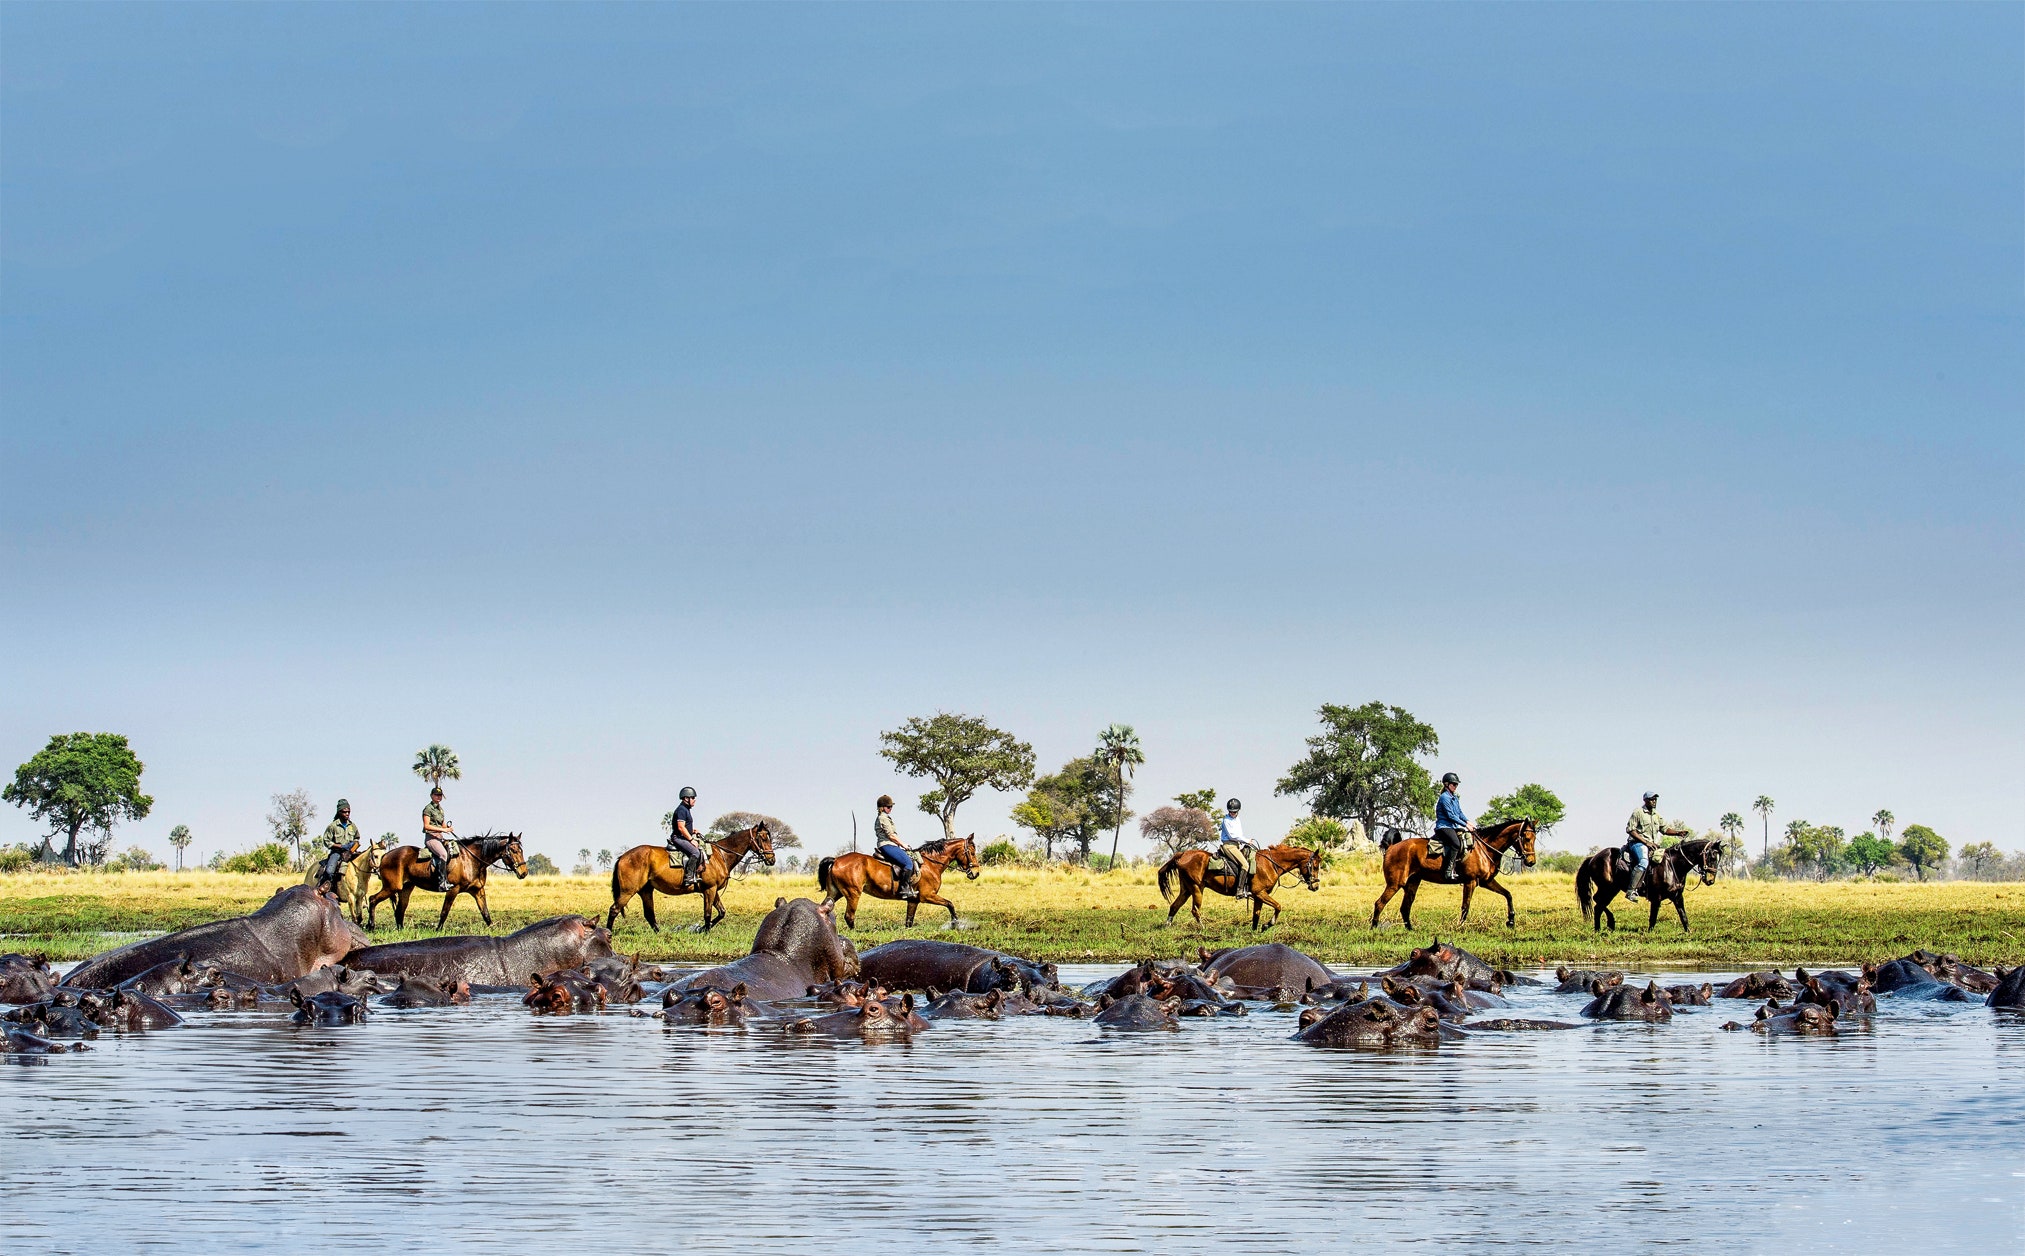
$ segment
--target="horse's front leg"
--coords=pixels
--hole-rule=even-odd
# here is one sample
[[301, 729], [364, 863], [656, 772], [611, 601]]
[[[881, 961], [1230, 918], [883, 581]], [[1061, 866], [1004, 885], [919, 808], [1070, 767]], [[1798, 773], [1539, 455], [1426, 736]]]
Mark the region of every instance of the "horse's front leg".
[[956, 910], [951, 901], [936, 894], [924, 892], [919, 900], [910, 905], [910, 914], [909, 924], [912, 925], [913, 908], [923, 903], [942, 906], [948, 911], [950, 926], [954, 926], [958, 918]]
[[443, 904], [439, 917], [438, 927], [439, 931], [443, 928], [451, 908], [458, 896], [460, 891], [458, 887], [454, 885], [445, 893]]
[[474, 899], [481, 913], [482, 921], [489, 927], [492, 923], [489, 913], [486, 886], [481, 883], [468, 891], [469, 895]]
[[1507, 889], [1494, 879], [1483, 882], [1483, 889], [1496, 892], [1504, 898], [1507, 904], [1507, 928], [1515, 928], [1515, 906], [1512, 896]]
[[1468, 920], [1474, 891], [1476, 887], [1476, 882], [1465, 878], [1462, 888], [1460, 918], [1458, 923], [1458, 927], [1466, 925]]
[[1253, 904], [1253, 928], [1260, 931], [1259, 916], [1263, 907], [1270, 907], [1272, 911], [1272, 919], [1262, 927], [1267, 930], [1276, 922], [1281, 910], [1279, 903], [1268, 895], [1255, 893]]
[[1684, 894], [1678, 894], [1673, 897], [1672, 901], [1679, 917], [1683, 933], [1689, 932], [1689, 926], [1684, 907]]
[[702, 886], [701, 894], [702, 906], [702, 932], [707, 933], [714, 927], [713, 912], [716, 905], [717, 891], [715, 887], [707, 883]]

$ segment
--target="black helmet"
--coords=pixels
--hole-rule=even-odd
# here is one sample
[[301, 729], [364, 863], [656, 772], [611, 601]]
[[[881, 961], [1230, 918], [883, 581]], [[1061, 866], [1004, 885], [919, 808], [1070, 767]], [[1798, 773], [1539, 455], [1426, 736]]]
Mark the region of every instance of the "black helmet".
[[1452, 771], [1444, 774], [1440, 781], [1444, 785], [1460, 785], [1460, 779], [1458, 775]]
[[683, 801], [694, 800], [697, 795], [696, 791], [693, 787], [683, 786], [679, 793], [679, 799]]
[[1241, 801], [1235, 798], [1227, 799], [1226, 808], [1228, 812], [1238, 812], [1241, 808]]

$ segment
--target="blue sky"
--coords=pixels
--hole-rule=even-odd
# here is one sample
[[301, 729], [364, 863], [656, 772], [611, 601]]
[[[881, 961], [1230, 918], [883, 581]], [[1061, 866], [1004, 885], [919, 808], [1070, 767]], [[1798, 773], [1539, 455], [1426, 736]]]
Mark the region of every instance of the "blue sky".
[[[1205, 785], [1246, 798], [1254, 832], [1280, 832], [1300, 807], [1270, 794], [1326, 702], [1394, 701], [1433, 723], [1470, 803], [1533, 779], [1569, 799], [1560, 847], [1609, 841], [1644, 788], [1698, 826], [1769, 792], [1788, 818], [1861, 827], [1879, 806], [1961, 841], [2025, 847], [2025, 678], [2018, 625], [2025, 608], [2025, 11], [2013, 6], [728, 6], [12, 6], [0, 10], [0, 678], [0, 744], [19, 762], [55, 731], [113, 729], [134, 737], [158, 806], [132, 836], [153, 847], [180, 821], [205, 852], [250, 845], [274, 791], [350, 796], [370, 831], [416, 829], [415, 748], [447, 741], [469, 769], [449, 808], [462, 828], [513, 827], [554, 856], [648, 840], [684, 782], [718, 808], [766, 809], [831, 850], [882, 790], [912, 796], [876, 756], [878, 730], [936, 708], [981, 713], [1027, 737], [1050, 768], [1124, 720], [1145, 740], [1142, 799]], [[980, 797], [958, 819], [965, 831], [1009, 832], [1006, 797]], [[0, 841], [36, 832], [8, 808]]]

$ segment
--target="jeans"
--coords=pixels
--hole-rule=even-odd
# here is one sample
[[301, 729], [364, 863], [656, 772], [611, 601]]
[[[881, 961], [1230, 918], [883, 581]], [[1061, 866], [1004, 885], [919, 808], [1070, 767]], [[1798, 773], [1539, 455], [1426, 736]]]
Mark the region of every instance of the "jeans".
[[879, 855], [900, 867], [903, 877], [911, 876], [915, 869], [915, 862], [910, 852], [899, 846], [890, 844], [884, 844], [878, 847]]
[[1642, 868], [1648, 867], [1649, 855], [1646, 844], [1641, 841], [1633, 841], [1628, 843], [1628, 852], [1635, 868]]

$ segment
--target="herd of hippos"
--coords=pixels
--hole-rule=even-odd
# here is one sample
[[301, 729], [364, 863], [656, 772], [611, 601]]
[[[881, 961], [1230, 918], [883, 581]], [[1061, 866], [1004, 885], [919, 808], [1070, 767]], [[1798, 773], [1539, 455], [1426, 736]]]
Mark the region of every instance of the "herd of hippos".
[[[345, 1025], [367, 1020], [369, 999], [396, 1008], [461, 1005], [477, 994], [516, 994], [536, 1014], [586, 1013], [661, 998], [659, 1017], [671, 1024], [768, 1027], [785, 1033], [853, 1038], [906, 1038], [945, 1018], [994, 1019], [1024, 1015], [1082, 1017], [1120, 1031], [1175, 1029], [1183, 1017], [1241, 1016], [1260, 1004], [1298, 1015], [1297, 1041], [1325, 1047], [1430, 1047], [1478, 1032], [1577, 1028], [1580, 1022], [1509, 1017], [1506, 986], [1551, 984], [1500, 969], [1439, 939], [1392, 968], [1361, 976], [1342, 975], [1294, 948], [1275, 943], [1200, 953], [1196, 963], [1144, 961], [1114, 977], [1073, 990], [1060, 984], [1055, 965], [937, 939], [900, 939], [860, 953], [837, 929], [831, 908], [806, 899], [780, 899], [758, 928], [750, 953], [728, 964], [680, 975], [615, 954], [609, 930], [576, 914], [547, 919], [505, 936], [452, 936], [374, 946], [331, 898], [301, 885], [281, 890], [256, 912], [121, 946], [59, 973], [42, 957], [0, 955], [0, 1019], [9, 1055], [44, 1055], [82, 1049], [103, 1031], [154, 1031], [184, 1024], [183, 1012], [204, 1009], [287, 1007], [298, 1025]], [[1981, 1001], [1993, 1008], [2025, 1012], [2025, 964], [1991, 973], [1938, 953], [1919, 951], [1854, 972], [1751, 972], [1723, 986], [1636, 984], [1619, 972], [1559, 970], [1557, 993], [1590, 996], [1580, 1015], [1591, 1020], [1668, 1022], [1678, 1007], [1736, 998], [1758, 1003], [1754, 1018], [1722, 1026], [1772, 1035], [1833, 1035], [1866, 1025], [1879, 999]]]

